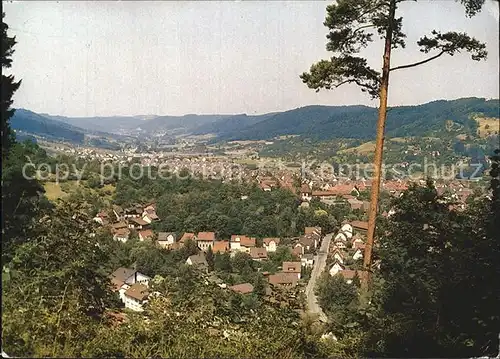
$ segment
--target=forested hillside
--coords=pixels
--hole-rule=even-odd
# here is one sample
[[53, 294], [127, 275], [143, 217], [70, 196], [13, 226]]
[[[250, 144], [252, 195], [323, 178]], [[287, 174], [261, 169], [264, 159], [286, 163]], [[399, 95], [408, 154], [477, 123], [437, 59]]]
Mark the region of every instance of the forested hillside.
[[11, 125], [13, 130], [21, 131], [27, 133], [43, 136], [50, 139], [59, 140], [64, 140], [69, 142], [83, 144], [85, 136], [84, 130], [69, 124], [60, 121], [54, 120], [30, 111], [23, 109], [18, 109], [11, 119]]
[[[347, 106], [343, 107], [327, 106], [307, 106], [302, 108], [276, 114], [270, 118], [248, 127], [220, 135], [221, 139], [242, 140], [251, 140], [268, 139], [282, 135], [300, 135], [320, 140], [332, 138], [351, 138], [369, 140], [375, 138], [375, 127], [377, 116], [377, 109], [363, 106]], [[478, 98], [465, 98], [450, 101], [442, 100], [416, 106], [403, 106], [390, 108], [388, 113], [386, 127], [386, 135], [393, 137], [420, 136], [429, 136], [438, 135], [446, 130], [450, 121], [460, 126], [464, 134], [476, 135], [477, 124], [471, 117], [480, 114], [486, 117], [499, 118], [499, 99], [489, 100]]]
[[269, 114], [251, 116], [244, 114], [236, 115], [232, 116], [213, 122], [202, 125], [197, 127], [193, 130], [193, 134], [221, 134], [230, 133], [241, 129], [265, 120], [275, 115], [273, 112]]

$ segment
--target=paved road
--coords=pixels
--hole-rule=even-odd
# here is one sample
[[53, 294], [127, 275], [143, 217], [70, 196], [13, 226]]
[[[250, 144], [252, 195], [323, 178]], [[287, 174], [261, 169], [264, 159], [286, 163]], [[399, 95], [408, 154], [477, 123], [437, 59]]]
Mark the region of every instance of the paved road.
[[314, 293], [314, 289], [316, 285], [316, 281], [323, 272], [325, 268], [329, 245], [333, 235], [333, 233], [326, 235], [323, 239], [319, 250], [317, 254], [314, 259], [315, 260], [313, 269], [311, 275], [310, 279], [306, 287], [307, 308], [309, 313], [315, 314], [319, 316], [319, 320], [323, 322], [327, 322], [327, 317], [322, 310], [317, 301], [316, 295]]

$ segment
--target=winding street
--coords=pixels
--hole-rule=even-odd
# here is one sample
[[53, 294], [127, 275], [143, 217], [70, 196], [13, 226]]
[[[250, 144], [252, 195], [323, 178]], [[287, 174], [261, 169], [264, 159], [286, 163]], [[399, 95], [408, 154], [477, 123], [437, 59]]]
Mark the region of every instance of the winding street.
[[319, 250], [317, 254], [314, 258], [314, 264], [310, 279], [306, 287], [306, 291], [305, 292], [307, 300], [307, 304], [308, 312], [314, 314], [318, 315], [320, 321], [327, 322], [328, 318], [323, 311], [317, 301], [317, 298], [314, 292], [316, 282], [319, 277], [323, 272], [325, 268], [329, 245], [333, 235], [332, 233], [326, 235], [323, 239]]

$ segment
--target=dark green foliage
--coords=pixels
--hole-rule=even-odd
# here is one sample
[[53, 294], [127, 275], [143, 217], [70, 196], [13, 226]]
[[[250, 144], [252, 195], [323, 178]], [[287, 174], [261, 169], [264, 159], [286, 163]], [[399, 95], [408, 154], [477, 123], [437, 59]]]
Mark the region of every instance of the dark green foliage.
[[13, 247], [27, 241], [29, 231], [35, 224], [33, 221], [34, 217], [42, 215], [44, 210], [51, 206], [43, 196], [44, 190], [42, 185], [37, 180], [29, 178], [34, 178], [35, 172], [33, 167], [24, 167], [28, 158], [35, 164], [38, 164], [40, 160], [44, 162], [45, 152], [32, 143], [20, 144], [16, 143], [11, 146], [9, 153], [6, 159], [2, 161], [2, 257], [3, 260], [9, 259], [12, 255]]
[[266, 283], [262, 275], [257, 275], [254, 280], [253, 284], [254, 290], [254, 294], [260, 297], [263, 297], [266, 293]]
[[332, 276], [325, 271], [318, 280], [316, 291], [320, 305], [327, 314], [333, 316], [337, 313], [347, 309], [357, 298], [357, 287], [352, 284], [348, 284], [344, 278], [340, 275]]
[[206, 253], [206, 260], [208, 264], [209, 271], [213, 271], [214, 270], [215, 262], [214, 254], [211, 246], [210, 245]]
[[200, 134], [213, 133], [217, 134], [229, 132], [236, 131], [244, 127], [246, 127], [264, 120], [274, 115], [275, 114], [271, 113], [257, 116], [249, 116], [245, 114], [240, 115], [236, 115], [229, 117], [225, 117], [217, 121], [204, 124], [196, 128], [193, 132], [193, 134]]
[[4, 21], [5, 13], [2, 12], [2, 28], [1, 65], [2, 69], [1, 82], [1, 122], [2, 160], [4, 160], [15, 140], [9, 121], [14, 113], [14, 109], [9, 108], [13, 102], [12, 96], [19, 87], [21, 82], [16, 82], [13, 75], [5, 76], [4, 72], [6, 69], [11, 67], [12, 59], [11, 57], [14, 51], [13, 47], [16, 43], [15, 37], [9, 37], [7, 33], [8, 29], [8, 25]]
[[224, 253], [222, 254], [215, 254], [214, 259], [214, 269], [218, 271], [223, 272], [229, 273], [232, 272], [232, 267], [230, 255], [229, 253]]
[[387, 225], [387, 235], [382, 237], [377, 255], [381, 262], [380, 275], [384, 281], [374, 299], [374, 304], [379, 311], [380, 322], [370, 327], [368, 356], [405, 357], [468, 357], [488, 354], [493, 356], [498, 349], [498, 327], [500, 323], [497, 309], [500, 302], [500, 294], [496, 279], [500, 271], [498, 259], [500, 247], [496, 230], [493, 230], [492, 221], [496, 215], [491, 209], [489, 200], [477, 202], [464, 212], [449, 210], [449, 204], [437, 195], [431, 184], [426, 187], [413, 187], [394, 203], [396, 212]]
[[476, 61], [478, 60], [485, 59], [487, 55], [486, 45], [463, 33], [448, 32], [443, 34], [434, 30], [433, 29], [431, 37], [423, 36], [417, 43], [421, 48], [420, 52], [428, 53], [434, 50], [439, 50], [442, 54], [446, 53], [452, 56], [461, 50], [466, 50], [467, 52], [471, 52], [471, 58]]
[[[22, 356], [30, 355], [37, 346], [41, 355], [58, 356], [66, 345], [73, 341], [75, 349], [93, 337], [88, 330], [99, 323], [99, 319], [105, 308], [114, 303], [107, 272], [100, 266], [107, 261], [107, 255], [99, 246], [97, 237], [90, 237], [92, 228], [89, 224], [89, 220], [77, 205], [66, 205], [54, 210], [39, 220], [36, 227], [31, 229], [30, 240], [16, 247], [12, 260], [4, 266], [3, 271], [8, 276], [3, 276], [2, 284], [3, 290], [2, 317], [3, 333], [2, 338], [4, 347], [9, 347], [15, 355], [20, 352]], [[40, 343], [46, 343], [45, 348], [40, 347]]]
[[[181, 179], [175, 176], [171, 179], [163, 179], [150, 180], [146, 176], [137, 182], [125, 177], [129, 173], [126, 167], [122, 172], [124, 178], [117, 183], [115, 194], [115, 202], [124, 206], [155, 198], [157, 205], [157, 212], [162, 221], [154, 226], [159, 231], [194, 232], [205, 231], [215, 231], [217, 239], [227, 239], [232, 234], [245, 234], [258, 237], [271, 237], [296, 235], [298, 229], [293, 227], [293, 221], [298, 217], [297, 198], [293, 193], [283, 189], [278, 189], [271, 192], [265, 192], [252, 185], [237, 183], [230, 183], [224, 184], [219, 181], [204, 181], [192, 178]], [[248, 200], [241, 200], [242, 195], [248, 195]], [[305, 223], [306, 226], [314, 223]]]

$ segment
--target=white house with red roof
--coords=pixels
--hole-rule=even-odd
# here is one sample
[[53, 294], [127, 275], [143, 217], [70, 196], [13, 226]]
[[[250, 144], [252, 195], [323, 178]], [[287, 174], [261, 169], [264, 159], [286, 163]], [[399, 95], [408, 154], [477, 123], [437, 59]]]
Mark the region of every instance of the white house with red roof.
[[196, 237], [197, 246], [203, 251], [207, 251], [209, 247], [213, 248], [215, 240], [215, 233], [213, 232], [199, 232]]

